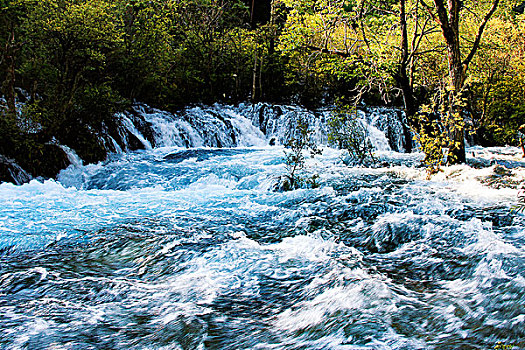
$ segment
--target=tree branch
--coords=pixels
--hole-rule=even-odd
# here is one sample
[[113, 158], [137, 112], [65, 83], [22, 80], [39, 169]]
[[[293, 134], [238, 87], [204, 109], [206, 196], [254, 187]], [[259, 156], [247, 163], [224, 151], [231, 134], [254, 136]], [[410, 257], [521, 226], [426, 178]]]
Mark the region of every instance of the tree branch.
[[465, 60], [464, 59], [463, 63], [464, 66], [468, 66], [471, 61], [473, 58], [476, 52], [479, 47], [480, 41], [486, 25], [496, 10], [500, 0], [494, 0], [494, 1], [491, 8], [484, 18], [483, 21], [480, 26], [472, 48], [471, 49], [469, 54]]
[[323, 48], [320, 48], [312, 45], [308, 45], [305, 47], [311, 50], [316, 51], [317, 51], [321, 53], [325, 53], [339, 56], [345, 58], [347, 58], [351, 56], [349, 53], [339, 50]]
[[444, 4], [443, 0], [434, 0], [435, 6], [437, 12], [438, 22], [440, 25], [444, 36], [446, 41], [449, 43], [453, 42], [454, 38], [453, 39], [454, 36], [453, 31], [451, 27], [451, 23], [449, 23], [449, 16], [447, 16], [447, 11]]
[[439, 22], [439, 21], [435, 14], [433, 13], [432, 8], [431, 6], [427, 4], [424, 0], [420, 0], [422, 4], [425, 8], [434, 21]]

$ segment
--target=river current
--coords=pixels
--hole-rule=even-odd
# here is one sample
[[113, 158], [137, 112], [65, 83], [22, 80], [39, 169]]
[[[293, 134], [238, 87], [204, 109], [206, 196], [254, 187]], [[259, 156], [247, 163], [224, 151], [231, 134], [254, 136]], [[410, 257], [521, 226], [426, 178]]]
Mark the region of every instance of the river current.
[[[283, 148], [258, 145], [250, 147], [224, 148], [153, 147], [143, 151], [114, 154], [104, 163], [84, 166], [77, 164], [63, 171], [56, 180], [36, 181], [20, 186], [0, 184], [0, 349], [23, 349], [491, 349], [498, 345], [514, 345], [515, 350], [525, 346], [524, 215], [510, 209], [516, 201], [517, 189], [489, 187], [473, 175], [491, 168], [476, 170], [464, 165], [450, 170], [445, 174], [426, 181], [424, 170], [416, 166], [422, 156], [385, 151], [377, 152], [380, 167], [350, 167], [344, 164], [341, 151], [326, 148], [323, 155], [308, 160], [308, 171], [319, 175], [320, 188], [280, 192], [273, 190], [278, 177], [284, 173]], [[492, 157], [495, 151], [477, 147], [474, 151]]]

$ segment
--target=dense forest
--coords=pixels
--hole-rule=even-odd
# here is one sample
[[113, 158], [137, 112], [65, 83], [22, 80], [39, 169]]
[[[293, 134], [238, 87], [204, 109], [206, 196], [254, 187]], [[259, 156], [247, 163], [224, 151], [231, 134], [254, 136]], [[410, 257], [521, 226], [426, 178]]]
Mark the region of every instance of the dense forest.
[[525, 19], [521, 14], [524, 6], [510, 0], [452, 1], [430, 0], [229, 0], [116, 0], [2, 0], [0, 7], [0, 79], [1, 83], [0, 155], [14, 160], [35, 176], [53, 177], [68, 162], [57, 143], [71, 147], [86, 163], [104, 160], [107, 153], [98, 135], [115, 127], [114, 113], [128, 109], [134, 102], [142, 102], [157, 108], [174, 111], [188, 105], [200, 103], [255, 101], [298, 104], [311, 108], [336, 104], [354, 106], [360, 104], [402, 107], [430, 165], [442, 155], [442, 147], [450, 148], [449, 162], [463, 162], [465, 158], [465, 139], [483, 146], [517, 144], [515, 134], [519, 125], [525, 122]]

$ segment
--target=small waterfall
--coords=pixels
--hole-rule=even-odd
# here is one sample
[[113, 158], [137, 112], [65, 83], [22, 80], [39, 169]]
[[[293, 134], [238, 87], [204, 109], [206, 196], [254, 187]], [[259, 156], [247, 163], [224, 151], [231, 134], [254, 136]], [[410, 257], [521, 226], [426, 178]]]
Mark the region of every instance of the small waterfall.
[[[110, 142], [111, 146], [111, 147], [116, 151], [114, 152], [118, 154], [123, 153], [123, 149], [122, 148], [114, 138], [108, 135], [108, 141]], [[108, 148], [107, 145], [106, 141], [105, 143], [106, 145], [106, 149]], [[102, 140], [105, 141], [107, 140]]]
[[383, 107], [368, 107], [363, 114], [365, 114], [364, 119], [368, 122], [371, 127], [377, 128], [384, 136], [391, 150], [399, 152], [404, 152], [408, 149], [411, 149], [412, 139], [407, 139], [407, 135], [411, 135], [407, 124], [404, 112], [398, 109]]
[[245, 117], [235, 111], [233, 107], [217, 105], [206, 107], [185, 108], [181, 113], [170, 113], [138, 104], [134, 109], [152, 129], [156, 146], [195, 147], [239, 147], [260, 146], [266, 144], [265, 135], [258, 129]]
[[273, 139], [279, 144], [284, 144], [290, 139], [298, 136], [298, 125], [302, 123], [306, 124], [312, 132], [311, 137], [314, 142], [321, 145], [328, 144], [328, 131], [327, 124], [330, 115], [330, 111], [310, 111], [298, 106], [290, 106], [272, 105], [264, 103], [259, 103], [254, 105], [244, 104], [238, 105], [239, 113], [252, 121], [253, 125], [257, 126], [266, 136], [267, 140]]
[[[300, 124], [307, 125], [311, 132], [311, 140], [321, 146], [329, 144], [329, 123], [333, 113], [329, 109], [309, 110], [299, 106], [287, 105], [274, 105], [266, 103], [242, 103], [236, 106], [216, 104], [211, 106], [193, 106], [174, 113], [152, 108], [144, 104], [135, 104], [131, 110], [115, 114], [114, 119], [105, 122], [100, 130], [95, 131], [101, 145], [108, 153], [124, 153], [137, 150], [151, 150], [158, 147], [209, 148], [262, 147], [269, 145], [285, 145], [290, 139], [299, 137]], [[366, 129], [371, 142], [376, 150], [403, 152], [407, 149], [407, 127], [403, 121], [402, 113], [395, 109], [367, 107], [359, 111], [358, 116], [360, 121]], [[4, 161], [2, 165], [2, 178], [18, 183], [24, 183], [30, 180], [31, 176], [15, 163]], [[73, 168], [81, 167], [82, 161], [72, 150], [53, 141], [56, 146], [61, 147], [66, 154]], [[20, 126], [26, 133], [35, 133], [41, 130], [41, 125], [28, 123]], [[60, 175], [63, 179], [68, 173]]]
[[0, 177], [8, 181], [11, 181], [17, 185], [20, 185], [24, 183], [29, 182], [33, 177], [23, 169], [13, 160], [3, 156], [4, 155], [0, 155]]
[[[328, 126], [332, 112], [328, 109], [313, 111], [297, 106], [275, 105], [264, 103], [251, 104], [242, 103], [237, 106], [220, 105], [189, 107], [175, 113], [155, 109], [143, 104], [134, 105], [133, 110], [116, 115], [121, 124], [118, 130], [118, 139], [113, 135], [107, 135], [106, 143], [111, 152], [125, 151], [143, 148], [150, 149], [157, 147], [181, 147], [186, 148], [205, 147], [222, 148], [264, 146], [270, 144], [284, 144], [293, 137], [298, 137], [298, 123], [305, 123], [312, 132], [311, 137], [319, 146], [328, 144]], [[398, 110], [390, 108], [369, 107], [358, 111], [358, 118], [367, 130], [371, 141], [376, 150], [404, 152], [407, 148], [406, 143], [412, 141], [405, 138], [407, 127], [403, 120], [403, 114]]]
[[59, 144], [56, 145], [61, 148], [63, 150], [72, 166], [77, 168], [82, 166], [83, 162], [81, 158], [76, 154], [76, 152], [67, 146]]
[[[299, 120], [306, 123], [312, 131], [312, 138], [318, 144], [324, 145], [328, 143], [328, 123], [331, 117], [331, 110], [312, 111], [296, 106], [286, 106], [272, 105], [265, 103], [260, 103], [253, 105], [240, 104], [239, 109], [241, 114], [251, 119], [253, 124], [260, 128], [265, 134], [268, 139], [273, 138], [281, 144], [286, 143], [291, 137], [295, 137], [297, 132], [296, 127]], [[398, 109], [378, 107], [369, 107], [358, 111], [358, 118], [367, 130], [371, 141], [376, 150], [403, 152], [407, 149], [406, 144], [412, 140], [405, 140], [405, 131], [407, 127], [403, 120], [403, 115]]]
[[[130, 118], [129, 118], [124, 114], [120, 113], [119, 117], [121, 118], [122, 124], [128, 132], [141, 142], [144, 145], [145, 149], [149, 149], [149, 150], [153, 148], [150, 142], [139, 132]], [[129, 147], [130, 141], [129, 143], [129, 138], [126, 134], [122, 139], [126, 140], [125, 144]]]
[[83, 161], [76, 153], [76, 152], [67, 146], [59, 144], [57, 144], [64, 152], [71, 164], [65, 169], [61, 170], [57, 176], [57, 180], [63, 184], [70, 187], [82, 188], [86, 180], [87, 175], [83, 166]]

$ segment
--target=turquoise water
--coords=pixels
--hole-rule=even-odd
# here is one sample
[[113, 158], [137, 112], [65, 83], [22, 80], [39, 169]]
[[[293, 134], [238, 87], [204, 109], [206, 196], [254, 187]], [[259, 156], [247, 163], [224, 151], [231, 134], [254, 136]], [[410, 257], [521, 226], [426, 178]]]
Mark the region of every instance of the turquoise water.
[[310, 161], [309, 168], [320, 175], [321, 187], [281, 193], [271, 190], [284, 172], [282, 148], [184, 149], [163, 147], [141, 152], [114, 155], [103, 164], [72, 167], [62, 172], [57, 181], [33, 182], [20, 186], [0, 184], [0, 348], [13, 349], [490, 349], [498, 343], [522, 345], [525, 333], [524, 216], [509, 210], [516, 197], [513, 191], [488, 189], [472, 179], [465, 182], [425, 181], [421, 169], [413, 168], [418, 156], [384, 152], [382, 158], [399, 165], [381, 168], [348, 168], [340, 160], [340, 152], [327, 149], [319, 159]]

